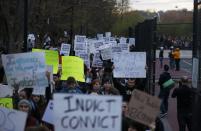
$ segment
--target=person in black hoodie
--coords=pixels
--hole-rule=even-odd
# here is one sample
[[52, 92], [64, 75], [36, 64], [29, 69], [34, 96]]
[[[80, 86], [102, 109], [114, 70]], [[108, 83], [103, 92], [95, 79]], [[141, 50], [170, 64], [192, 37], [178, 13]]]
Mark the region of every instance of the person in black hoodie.
[[161, 100], [161, 104], [160, 108], [161, 114], [162, 114], [166, 115], [168, 110], [168, 100], [170, 92], [170, 89], [172, 88], [164, 88], [163, 85], [164, 83], [170, 79], [171, 79], [171, 76], [169, 72], [168, 73], [169, 69], [169, 66], [165, 64], [164, 67], [164, 72], [160, 75], [158, 84], [160, 85], [160, 90], [159, 97]]
[[192, 131], [192, 111], [194, 95], [195, 92], [194, 91], [192, 87], [191, 89], [188, 85], [188, 80], [187, 76], [183, 76], [181, 79], [181, 81], [179, 87], [174, 89], [172, 95], [173, 98], [177, 98], [177, 116], [179, 127], [179, 131], [185, 131], [187, 125], [188, 128], [188, 131]]
[[140, 88], [136, 85], [139, 85], [135, 82], [137, 82], [135, 78], [130, 78], [126, 81], [125, 85], [121, 84], [119, 80], [117, 79], [113, 79], [115, 80], [115, 84], [114, 82], [116, 88], [117, 88], [122, 96], [124, 101], [129, 101], [131, 97], [133, 89], [134, 91], [134, 89], [138, 89]]

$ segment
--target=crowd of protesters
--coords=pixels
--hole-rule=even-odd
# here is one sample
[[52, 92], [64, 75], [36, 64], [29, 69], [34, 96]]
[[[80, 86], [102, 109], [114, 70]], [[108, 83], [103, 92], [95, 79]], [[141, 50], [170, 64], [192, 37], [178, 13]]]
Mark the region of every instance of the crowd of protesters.
[[[74, 77], [69, 77], [65, 80], [61, 80], [61, 73], [59, 69], [58, 73], [53, 75], [53, 79], [54, 87], [52, 92], [50, 86], [46, 87], [45, 95], [41, 95], [33, 94], [32, 88], [26, 88], [19, 90], [18, 85], [16, 85], [13, 95], [14, 108], [18, 110], [23, 111], [28, 113], [25, 130], [28, 131], [54, 131], [54, 126], [41, 120], [44, 113], [46, 107], [50, 99], [52, 99], [53, 93], [65, 93], [78, 94], [101, 95], [120, 95], [123, 97], [122, 112], [122, 131], [145, 131], [149, 129], [148, 127], [132, 120], [128, 116], [128, 104], [132, 94], [133, 90], [137, 89], [143, 91], [144, 91], [146, 87], [145, 83], [145, 79], [137, 78], [113, 78], [112, 72], [114, 68], [112, 61], [103, 61], [103, 68], [94, 68], [88, 69], [85, 65], [85, 70], [86, 82], [80, 82], [76, 81]], [[164, 90], [163, 85], [164, 82], [171, 78], [170, 74], [167, 71], [169, 70], [169, 66], [165, 65], [164, 68], [165, 72], [164, 75], [160, 77], [159, 84], [161, 89], [159, 97], [162, 101], [161, 106], [161, 110], [162, 114], [167, 113], [168, 107], [168, 99], [170, 90]], [[182, 117], [189, 117], [182, 112], [178, 116], [179, 124], [182, 129], [185, 123], [181, 120], [185, 119]], [[182, 99], [179, 92], [181, 90], [175, 90], [171, 97], [178, 97], [179, 100]], [[3, 68], [1, 68], [1, 83], [6, 84], [5, 76], [4, 73]], [[49, 50], [51, 47], [50, 41], [45, 41], [44, 48]], [[158, 128], [162, 128], [157, 125], [156, 124], [156, 130], [164, 131], [162, 129], [157, 129]], [[49, 75], [48, 71], [46, 75], [49, 80]], [[176, 69], [180, 70], [179, 69], [179, 65], [178, 67], [176, 63]], [[162, 63], [160, 67], [163, 67]], [[179, 107], [184, 105], [180, 105]], [[184, 86], [184, 84], [181, 85]]]
[[159, 37], [159, 44], [157, 44], [161, 46], [161, 44], [164, 48], [165, 49], [170, 49], [171, 46], [176, 47], [181, 49], [190, 50], [192, 49], [192, 38], [188, 37], [174, 37], [168, 36], [162, 35], [164, 36]]

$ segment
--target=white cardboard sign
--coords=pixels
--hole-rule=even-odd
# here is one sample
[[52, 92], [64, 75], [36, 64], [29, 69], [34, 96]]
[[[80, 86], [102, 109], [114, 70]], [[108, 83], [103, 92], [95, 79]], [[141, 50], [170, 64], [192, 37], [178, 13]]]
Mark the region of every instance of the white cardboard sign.
[[14, 88], [14, 85], [19, 85], [19, 88], [36, 88], [34, 87], [43, 88], [49, 85], [48, 84], [48, 83], [45, 72], [46, 72], [45, 57], [43, 52], [31, 52], [27, 53], [20, 53], [16, 54], [2, 55], [2, 60], [5, 71], [6, 76], [7, 80], [9, 86]]
[[98, 52], [99, 53], [95, 53], [93, 59], [92, 63], [92, 67], [102, 67], [103, 63], [103, 62], [100, 58], [100, 53]]
[[7, 109], [7, 108], [0, 107], [0, 131], [24, 131], [25, 125], [26, 123], [27, 113], [11, 109]]
[[60, 53], [60, 55], [69, 56], [70, 52], [71, 46], [70, 44], [62, 43]]
[[8, 85], [4, 85], [0, 84], [0, 98], [7, 97], [11, 97], [13, 94], [13, 88], [9, 88], [9, 86]]
[[124, 53], [120, 52], [122, 53], [114, 53], [113, 59], [114, 65], [114, 71], [113, 71], [115, 79], [116, 78], [146, 78], [146, 69], [145, 71], [146, 63], [146, 52], [132, 52]]
[[85, 95], [65, 94], [57, 93], [59, 94], [54, 94], [54, 108], [55, 106], [54, 111], [55, 120], [54, 127], [55, 125], [55, 130], [60, 131], [67, 131], [65, 130], [72, 131], [121, 131], [121, 125], [122, 117], [121, 119], [122, 105], [122, 97], [120, 96], [107, 96], [89, 95]]
[[53, 125], [54, 123], [54, 117], [53, 114], [54, 116], [53, 112], [54, 114], [53, 109], [54, 105], [53, 107], [53, 102], [54, 101], [50, 100], [47, 106], [44, 114], [42, 120]]

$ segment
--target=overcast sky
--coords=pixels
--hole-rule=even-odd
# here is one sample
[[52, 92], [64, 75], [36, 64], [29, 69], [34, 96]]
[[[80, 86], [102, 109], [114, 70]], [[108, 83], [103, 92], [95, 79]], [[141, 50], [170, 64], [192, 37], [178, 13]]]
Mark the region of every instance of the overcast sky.
[[193, 8], [193, 0], [130, 0], [130, 5], [131, 9], [138, 10], [151, 10], [155, 11], [164, 10], [162, 11], [170, 10], [181, 9], [185, 8], [189, 10], [192, 10]]

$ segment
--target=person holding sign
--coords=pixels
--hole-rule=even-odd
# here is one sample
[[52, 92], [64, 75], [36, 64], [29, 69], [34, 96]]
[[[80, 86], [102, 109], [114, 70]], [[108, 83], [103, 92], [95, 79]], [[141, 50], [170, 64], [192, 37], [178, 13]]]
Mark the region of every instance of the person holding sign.
[[65, 88], [64, 86], [63, 89], [59, 92], [63, 93], [67, 93], [78, 94], [82, 94], [82, 92], [79, 87], [74, 77], [68, 77], [66, 84]]
[[24, 99], [23, 99], [19, 101], [18, 106], [18, 110], [25, 112], [29, 113], [28, 114], [27, 120], [25, 128], [39, 125], [38, 121], [35, 119], [37, 118], [35, 118], [31, 115], [31, 111], [32, 109], [31, 104], [28, 100]]
[[118, 80], [119, 79], [115, 79], [115, 86], [119, 91], [122, 96], [123, 96], [123, 100], [126, 101], [130, 101], [131, 95], [132, 95], [132, 91], [135, 89], [138, 89], [137, 82], [136, 84], [136, 79], [132, 78], [129, 78], [125, 84], [126, 85], [121, 84]]

